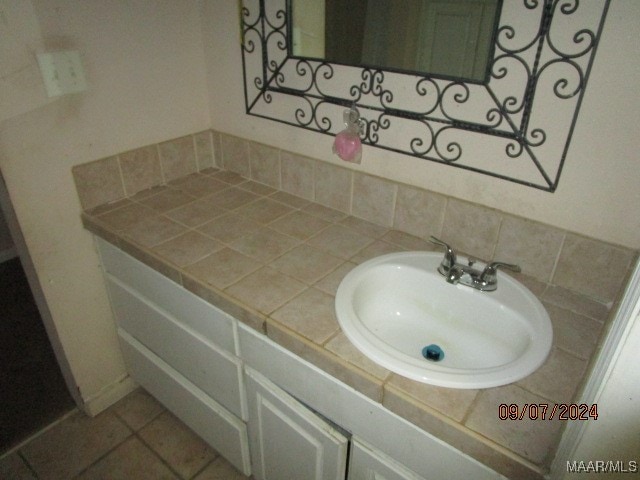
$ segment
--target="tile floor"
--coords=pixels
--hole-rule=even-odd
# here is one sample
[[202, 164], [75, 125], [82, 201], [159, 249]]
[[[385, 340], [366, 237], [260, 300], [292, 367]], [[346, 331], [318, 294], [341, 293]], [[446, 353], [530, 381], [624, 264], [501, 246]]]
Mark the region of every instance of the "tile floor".
[[76, 409], [38, 434], [28, 442], [0, 458], [0, 480], [71, 480], [107, 479], [114, 480], [239, 480], [249, 478], [242, 475], [168, 411], [142, 389], [138, 389], [109, 409], [94, 418], [88, 417]]

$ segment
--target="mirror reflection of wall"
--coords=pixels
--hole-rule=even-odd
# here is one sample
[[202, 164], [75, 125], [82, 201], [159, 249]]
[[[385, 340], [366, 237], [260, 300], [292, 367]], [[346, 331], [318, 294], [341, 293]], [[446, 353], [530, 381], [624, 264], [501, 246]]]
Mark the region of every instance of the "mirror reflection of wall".
[[292, 51], [295, 56], [302, 56], [312, 58], [325, 58], [325, 0], [293, 0], [291, 11], [292, 15]]
[[365, 65], [481, 81], [485, 78], [499, 7], [499, 0], [291, 0], [293, 28], [293, 55], [312, 58], [320, 58], [333, 62], [354, 65]]

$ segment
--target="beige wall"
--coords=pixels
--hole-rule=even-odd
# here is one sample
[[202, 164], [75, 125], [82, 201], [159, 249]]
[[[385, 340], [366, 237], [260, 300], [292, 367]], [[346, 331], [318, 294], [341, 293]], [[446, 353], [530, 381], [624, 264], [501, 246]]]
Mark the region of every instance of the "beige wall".
[[[59, 336], [84, 400], [98, 399], [125, 376], [95, 251], [89, 234], [83, 230], [79, 218], [80, 207], [71, 174], [72, 166], [131, 149], [211, 128], [335, 163], [331, 150], [332, 138], [245, 115], [236, 1], [226, 0], [155, 0], [128, 2], [93, 0], [0, 0], [0, 71], [0, 165]], [[625, 246], [640, 248], [640, 191], [635, 157], [640, 141], [633, 128], [640, 123], [640, 115], [634, 89], [640, 67], [640, 52], [635, 47], [640, 21], [640, 1], [617, 0], [611, 4], [610, 16], [558, 192], [551, 194], [440, 165], [365, 147], [363, 164], [352, 168], [466, 199]], [[90, 88], [83, 93], [52, 99], [45, 97], [34, 53], [71, 48], [80, 51]]]
[[[635, 90], [639, 80], [640, 52], [636, 45], [640, 29], [640, 2], [633, 0], [615, 0], [611, 5], [608, 18], [558, 190], [552, 194], [474, 173], [365, 146], [362, 164], [358, 166], [341, 162], [343, 166], [461, 198], [603, 240], [633, 248], [640, 248], [640, 190], [637, 186], [640, 175], [637, 158], [640, 147], [640, 137], [634, 133], [640, 122], [640, 111]], [[209, 0], [205, 5], [206, 17], [212, 20], [205, 28], [205, 49], [213, 129], [331, 162], [340, 162], [331, 152], [331, 137], [245, 115], [241, 59], [236, 4], [221, 0]]]
[[[100, 396], [109, 396], [109, 389], [116, 388], [126, 374], [117, 345], [112, 318], [91, 237], [82, 227], [79, 218], [80, 206], [71, 174], [71, 166], [144, 145], [206, 129], [209, 125], [201, 35], [199, 2], [164, 0], [129, 2], [93, 0], [0, 0], [0, 24], [2, 43], [0, 50], [1, 89], [11, 88], [12, 96], [0, 95], [0, 165], [62, 345], [84, 400], [99, 402], [88, 410], [100, 410]], [[34, 53], [74, 48], [80, 52], [89, 85], [87, 92], [47, 100]]]

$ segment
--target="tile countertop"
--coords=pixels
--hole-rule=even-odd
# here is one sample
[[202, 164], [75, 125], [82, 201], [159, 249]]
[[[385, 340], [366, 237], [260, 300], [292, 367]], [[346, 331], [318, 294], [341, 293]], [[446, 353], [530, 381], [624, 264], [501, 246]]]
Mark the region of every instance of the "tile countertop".
[[541, 299], [551, 316], [554, 328], [554, 347], [547, 362], [533, 374], [514, 384], [481, 390], [450, 389], [418, 383], [392, 373], [363, 356], [344, 336], [334, 314], [334, 297], [341, 278], [360, 262], [387, 253], [406, 250], [434, 250], [433, 245], [422, 239], [376, 225], [246, 179], [232, 172], [210, 169], [81, 214], [85, 228], [117, 246], [233, 316], [407, 420], [512, 479], [539, 478], [547, 472], [563, 429], [563, 420], [499, 420], [498, 407], [501, 403], [518, 405], [570, 403], [581, 383], [607, 314], [605, 307], [591, 300], [522, 275], [516, 277]]

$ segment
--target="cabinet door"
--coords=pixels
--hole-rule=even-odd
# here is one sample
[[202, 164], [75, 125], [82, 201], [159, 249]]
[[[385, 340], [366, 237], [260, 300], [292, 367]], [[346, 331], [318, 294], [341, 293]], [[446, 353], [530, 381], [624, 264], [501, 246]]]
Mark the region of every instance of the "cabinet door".
[[248, 400], [250, 405], [248, 425], [253, 476], [258, 480], [280, 480], [285, 479], [308, 480], [343, 480], [345, 475], [348, 439], [292, 397], [258, 373], [248, 368], [246, 372]]
[[425, 480], [423, 477], [419, 476], [394, 460], [356, 437], [353, 436], [350, 457], [350, 462], [348, 480]]

